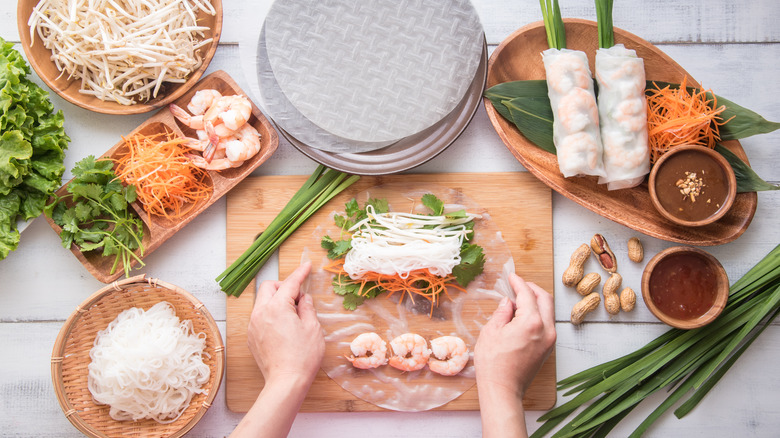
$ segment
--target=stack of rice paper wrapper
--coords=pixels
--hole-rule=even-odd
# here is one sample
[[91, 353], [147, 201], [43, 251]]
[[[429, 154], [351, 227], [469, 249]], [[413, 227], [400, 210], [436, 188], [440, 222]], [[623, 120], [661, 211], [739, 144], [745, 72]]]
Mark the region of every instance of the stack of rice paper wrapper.
[[[264, 110], [296, 148], [300, 144], [332, 154], [363, 154], [385, 148], [448, 120], [472, 88], [476, 74], [483, 61], [484, 34], [476, 11], [468, 0], [416, 0], [400, 3], [393, 0], [336, 0], [325, 2], [313, 0], [278, 0], [265, 13], [262, 27], [241, 41], [243, 68], [252, 89], [259, 97]], [[257, 23], [257, 14], [251, 13], [252, 21]]]

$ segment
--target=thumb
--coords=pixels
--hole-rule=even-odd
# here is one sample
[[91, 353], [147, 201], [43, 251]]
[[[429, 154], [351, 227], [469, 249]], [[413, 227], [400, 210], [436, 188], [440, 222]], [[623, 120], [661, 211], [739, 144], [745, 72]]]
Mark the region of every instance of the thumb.
[[316, 311], [313, 305], [313, 301], [311, 295], [305, 293], [302, 298], [298, 302], [298, 306], [297, 306], [299, 318], [305, 323], [317, 321]]
[[509, 323], [512, 319], [514, 312], [514, 307], [510, 300], [506, 297], [504, 297], [486, 325], [491, 325], [497, 328], [505, 325]]

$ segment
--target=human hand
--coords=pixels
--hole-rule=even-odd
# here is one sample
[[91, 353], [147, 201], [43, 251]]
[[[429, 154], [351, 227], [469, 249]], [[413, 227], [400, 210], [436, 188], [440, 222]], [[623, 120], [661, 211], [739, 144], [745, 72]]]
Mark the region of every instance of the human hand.
[[301, 294], [300, 289], [311, 268], [310, 262], [298, 267], [285, 281], [264, 281], [260, 286], [251, 315], [248, 330], [248, 345], [267, 383], [282, 380], [289, 380], [309, 386], [319, 370], [324, 353], [325, 345], [323, 335], [310, 294]]
[[511, 274], [509, 281], [517, 296], [515, 304], [505, 298], [481, 331], [475, 347], [475, 362], [477, 385], [481, 391], [496, 391], [520, 401], [543, 362], [551, 352], [556, 340], [553, 297], [534, 283], [528, 283], [515, 274]]

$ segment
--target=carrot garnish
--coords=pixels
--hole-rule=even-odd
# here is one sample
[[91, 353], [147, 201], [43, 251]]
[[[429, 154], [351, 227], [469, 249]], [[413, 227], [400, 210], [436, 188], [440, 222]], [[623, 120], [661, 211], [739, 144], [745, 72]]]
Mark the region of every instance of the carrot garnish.
[[[686, 88], [687, 76], [677, 89], [669, 86], [659, 89], [648, 90], [647, 100], [648, 110], [648, 125], [650, 156], [650, 161], [654, 162], [670, 149], [676, 146], [694, 144], [714, 149], [716, 142], [720, 140], [719, 127], [729, 121], [723, 121], [719, 115], [725, 110], [725, 106], [718, 107], [715, 95], [707, 90], [695, 90], [691, 92]], [[708, 99], [708, 93], [712, 98]]]
[[399, 292], [401, 301], [408, 296], [413, 304], [415, 297], [421, 297], [431, 302], [431, 314], [443, 295], [450, 299], [448, 287], [466, 293], [466, 289], [457, 284], [455, 276], [451, 275], [440, 277], [430, 273], [427, 269], [419, 269], [408, 273], [407, 277], [370, 272], [365, 273], [360, 279], [352, 280], [343, 268], [344, 258], [332, 261], [322, 268], [327, 272], [336, 274], [333, 281], [337, 281], [339, 286], [358, 285], [359, 294], [364, 297], [375, 292], [388, 292], [384, 295], [388, 298]]
[[126, 154], [116, 161], [117, 165], [116, 174], [125, 183], [136, 187], [137, 198], [149, 215], [161, 216], [170, 219], [178, 219], [190, 212], [200, 201], [208, 198], [213, 191], [205, 171], [193, 165], [185, 155], [188, 149], [181, 145], [187, 141], [166, 130], [166, 132], [152, 135], [136, 134], [124, 140], [128, 150]]

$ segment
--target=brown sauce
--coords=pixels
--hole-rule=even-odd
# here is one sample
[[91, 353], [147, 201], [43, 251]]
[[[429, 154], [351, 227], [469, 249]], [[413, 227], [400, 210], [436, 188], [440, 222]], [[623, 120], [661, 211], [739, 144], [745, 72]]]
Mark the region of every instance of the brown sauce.
[[660, 311], [669, 316], [680, 319], [694, 319], [704, 314], [713, 306], [716, 294], [717, 278], [715, 270], [699, 255], [687, 253], [680, 253], [671, 255], [658, 263], [653, 270], [649, 282], [650, 295], [654, 304]]
[[[656, 174], [655, 189], [659, 200], [663, 208], [673, 216], [686, 221], [699, 221], [714, 215], [722, 206], [728, 195], [728, 186], [726, 174], [716, 161], [707, 155], [691, 150], [677, 153], [666, 160]], [[691, 193], [697, 193], [693, 196], [681, 193], [690, 179], [691, 174], [695, 174], [694, 180], [699, 183]]]

